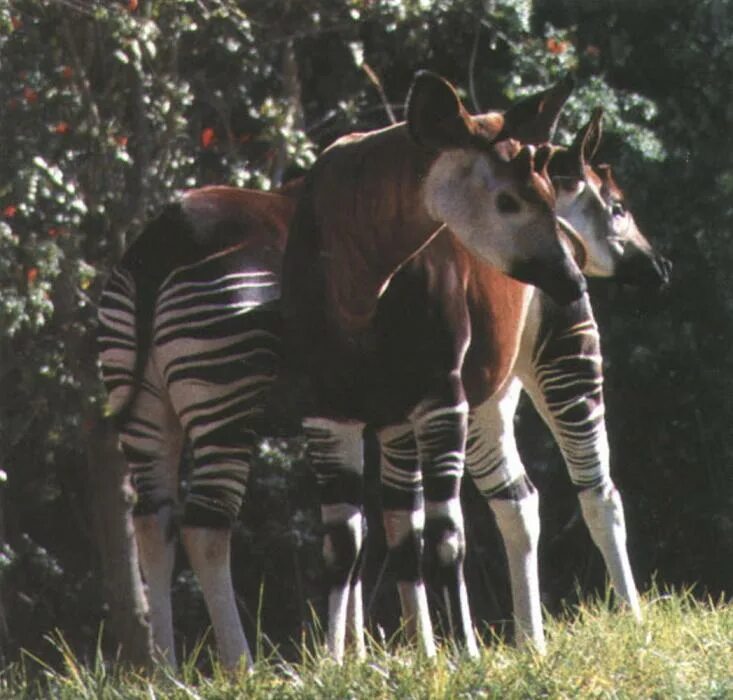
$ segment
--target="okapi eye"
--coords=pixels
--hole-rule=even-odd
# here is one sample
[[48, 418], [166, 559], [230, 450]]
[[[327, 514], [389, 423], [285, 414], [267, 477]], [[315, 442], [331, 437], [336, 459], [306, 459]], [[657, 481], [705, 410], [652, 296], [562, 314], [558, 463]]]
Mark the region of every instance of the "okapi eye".
[[504, 214], [509, 214], [518, 213], [521, 208], [519, 201], [511, 195], [505, 192], [500, 192], [497, 197], [497, 205], [498, 211]]
[[620, 201], [616, 200], [612, 202], [611, 211], [613, 216], [623, 216], [626, 212], [625, 205]]

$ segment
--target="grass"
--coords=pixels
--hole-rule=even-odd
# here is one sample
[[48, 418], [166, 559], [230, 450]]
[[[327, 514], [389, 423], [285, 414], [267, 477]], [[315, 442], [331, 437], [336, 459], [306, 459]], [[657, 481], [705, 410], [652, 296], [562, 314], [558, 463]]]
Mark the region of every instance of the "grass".
[[31, 658], [0, 673], [0, 698], [58, 698], [62, 700], [101, 699], [107, 700], [212, 699], [270, 698], [300, 700], [331, 698], [405, 699], [544, 698], [627, 698], [692, 699], [733, 698], [733, 605], [701, 603], [688, 594], [649, 594], [643, 602], [644, 622], [638, 626], [628, 613], [609, 611], [605, 602], [588, 603], [561, 619], [547, 620], [548, 649], [544, 657], [494, 641], [484, 647], [479, 660], [468, 659], [445, 647], [434, 660], [425, 659], [408, 647], [372, 645], [366, 662], [352, 660], [339, 667], [322, 652], [304, 652], [300, 663], [287, 663], [274, 657], [258, 661], [252, 672], [229, 675], [216, 666], [212, 675], [204, 676], [196, 670], [196, 651], [176, 676], [162, 670], [151, 679], [103, 662], [100, 658], [86, 667], [79, 662], [59, 635], [51, 640], [64, 659], [65, 670], [58, 672]]

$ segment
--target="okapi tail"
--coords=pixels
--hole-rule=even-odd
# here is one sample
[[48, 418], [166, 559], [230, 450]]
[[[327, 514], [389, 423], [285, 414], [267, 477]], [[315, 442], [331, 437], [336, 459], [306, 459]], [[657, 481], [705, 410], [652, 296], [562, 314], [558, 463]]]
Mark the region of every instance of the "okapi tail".
[[99, 342], [103, 376], [110, 399], [105, 417], [118, 431], [127, 424], [143, 387], [146, 368], [152, 348], [155, 312], [159, 289], [171, 272], [194, 253], [195, 242], [190, 234], [191, 227], [178, 203], [166, 207], [159, 216], [149, 223], [128, 249], [112, 273], [103, 293], [100, 309], [100, 333]]

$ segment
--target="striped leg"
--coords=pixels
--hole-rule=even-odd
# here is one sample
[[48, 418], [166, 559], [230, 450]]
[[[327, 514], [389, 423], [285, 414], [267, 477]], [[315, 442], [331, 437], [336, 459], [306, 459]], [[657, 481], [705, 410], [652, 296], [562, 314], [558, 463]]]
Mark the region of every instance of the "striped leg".
[[545, 645], [541, 611], [538, 566], [538, 550], [540, 527], [538, 494], [527, 477], [516, 447], [513, 420], [521, 388], [518, 381], [514, 379], [503, 393], [472, 411], [469, 420], [469, 433], [466, 454], [467, 468], [476, 485], [492, 509], [506, 550], [511, 584], [516, 641], [521, 644], [530, 641], [540, 651], [544, 651]]
[[327, 641], [329, 653], [340, 663], [344, 657], [350, 597], [352, 600], [352, 635], [358, 654], [363, 655], [363, 613], [354, 609], [360, 603], [360, 560], [364, 537], [362, 505], [363, 501], [363, 423], [345, 423], [318, 417], [310, 417], [303, 421], [309, 457], [317, 478], [324, 531], [323, 553], [327, 572], [328, 598], [328, 632]]
[[[148, 362], [142, 387], [130, 416], [120, 433], [120, 439], [130, 470], [137, 497], [133, 518], [141, 568], [147, 587], [149, 617], [155, 648], [172, 667], [176, 666], [171, 603], [171, 580], [175, 558], [176, 538], [173, 509], [178, 500], [178, 472], [183, 436], [180, 424], [167, 398], [162, 381], [153, 363]], [[110, 409], [115, 413], [124, 405], [132, 389], [136, 347], [134, 319], [135, 315], [135, 286], [130, 273], [116, 267], [111, 273], [100, 303], [100, 330], [98, 338], [103, 375]]]
[[463, 569], [465, 554], [465, 535], [460, 496], [460, 488], [464, 467], [468, 407], [465, 400], [449, 407], [427, 400], [418, 405], [411, 415], [425, 491], [425, 539], [426, 553], [438, 566], [439, 584], [446, 606], [451, 633], [456, 642], [465, 646], [466, 651], [473, 656], [479, 653], [470, 613]]
[[230, 547], [232, 524], [237, 517], [246, 491], [252, 455], [257, 439], [253, 427], [259, 419], [264, 397], [276, 374], [279, 363], [279, 342], [272, 313], [257, 309], [262, 291], [275, 288], [267, 273], [241, 272], [226, 274], [216, 266], [225, 266], [226, 252], [177, 271], [161, 286], [155, 316], [154, 357], [163, 374], [171, 401], [191, 442], [193, 464], [183, 516], [182, 539], [192, 568], [200, 584], [216, 639], [222, 664], [229, 669], [237, 668], [242, 661], [251, 665], [252, 657], [242, 627], [231, 576]]
[[[239, 512], [247, 484], [252, 455], [258, 437], [248, 426], [254, 418], [250, 405], [258, 401], [236, 382], [224, 385], [205, 384], [205, 378], [200, 376], [172, 381], [169, 386], [174, 402], [180, 402], [178, 408], [191, 441], [193, 462], [183, 517], [182, 540], [192, 568], [200, 584], [215, 635], [221, 661], [225, 668], [234, 669], [243, 661], [251, 667], [252, 657], [242, 626], [232, 581], [230, 555], [231, 528]], [[243, 375], [248, 373], [246, 363], [241, 359]]]
[[598, 330], [586, 297], [577, 304], [577, 314], [572, 323], [556, 324], [557, 328], [539, 348], [529, 369], [522, 371], [522, 382], [537, 409], [550, 428], [562, 452], [572, 481], [578, 490], [581, 508], [593, 540], [602, 553], [612, 584], [619, 595], [629, 606], [637, 619], [641, 617], [638, 596], [626, 548], [626, 532], [621, 498], [610, 477], [609, 450], [604, 417], [602, 358]]
[[174, 520], [174, 508], [178, 500], [178, 473], [183, 437], [182, 430], [170, 405], [161, 393], [150, 381], [152, 375], [149, 369], [146, 381], [138, 397], [135, 408], [120, 435], [122, 446], [130, 467], [137, 498], [133, 519], [142, 572], [147, 585], [150, 620], [155, 648], [173, 668], [177, 665], [174, 642], [171, 601], [171, 582], [175, 558], [177, 532]]
[[429, 657], [435, 656], [435, 646], [422, 570], [423, 536], [425, 522], [424, 497], [413, 428], [410, 424], [384, 428], [378, 432], [381, 450], [381, 471], [383, 518], [388, 548], [397, 579], [404, 627], [409, 638], [418, 642]]

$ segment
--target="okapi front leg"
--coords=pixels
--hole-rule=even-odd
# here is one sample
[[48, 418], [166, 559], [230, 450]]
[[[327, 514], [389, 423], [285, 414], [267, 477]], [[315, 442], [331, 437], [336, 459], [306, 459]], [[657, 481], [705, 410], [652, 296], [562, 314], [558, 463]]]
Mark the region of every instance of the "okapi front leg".
[[594, 542], [601, 551], [613, 586], [617, 593], [629, 606], [637, 619], [641, 617], [639, 602], [626, 547], [626, 532], [621, 498], [611, 479], [609, 449], [605, 423], [602, 360], [599, 335], [588, 297], [584, 296], [578, 303], [561, 308], [542, 298], [543, 309], [553, 320], [552, 330], [533, 357], [531, 366], [522, 370], [521, 379], [536, 408], [550, 428], [561, 450], [572, 481], [578, 491], [582, 513]]
[[637, 590], [634, 580], [626, 545], [627, 537], [623, 507], [620, 494], [610, 480], [597, 487], [588, 488], [578, 494], [583, 516], [594, 542], [601, 552], [611, 579], [611, 583], [617, 593], [629, 606], [635, 618], [640, 621], [642, 617]]
[[490, 400], [473, 411], [469, 419], [469, 435], [466, 453], [467, 469], [477, 487], [491, 508], [504, 543], [509, 570], [515, 628], [515, 639], [519, 645], [530, 640], [540, 652], [545, 650], [541, 605], [538, 565], [538, 550], [540, 531], [539, 504], [538, 494], [527, 477], [517, 449], [514, 434], [513, 419], [521, 388], [518, 381], [512, 381], [502, 394]]
[[[328, 628], [327, 641], [329, 652], [339, 663], [344, 659], [349, 601], [352, 591], [357, 597], [361, 588], [353, 588], [360, 575], [359, 563], [363, 542], [363, 518], [362, 511], [363, 489], [363, 423], [342, 423], [324, 418], [307, 418], [303, 422], [308, 454], [317, 479], [324, 532], [323, 550], [328, 588]], [[352, 636], [359, 654], [363, 653], [363, 614], [352, 613]]]
[[446, 607], [451, 634], [456, 642], [463, 645], [469, 654], [474, 656], [479, 653], [470, 613], [463, 569], [465, 554], [465, 532], [460, 497], [460, 489], [464, 466], [468, 407], [465, 401], [447, 406], [424, 400], [411, 415], [416, 439], [425, 492], [425, 546], [429, 557], [437, 564], [438, 582]]
[[382, 499], [383, 519], [389, 556], [398, 585], [404, 629], [408, 638], [419, 643], [427, 655], [431, 657], [436, 653], [422, 569], [423, 537], [425, 518], [422, 480], [417, 457], [417, 447], [412, 426], [406, 424], [380, 430]]

